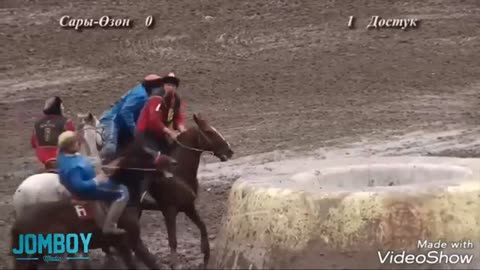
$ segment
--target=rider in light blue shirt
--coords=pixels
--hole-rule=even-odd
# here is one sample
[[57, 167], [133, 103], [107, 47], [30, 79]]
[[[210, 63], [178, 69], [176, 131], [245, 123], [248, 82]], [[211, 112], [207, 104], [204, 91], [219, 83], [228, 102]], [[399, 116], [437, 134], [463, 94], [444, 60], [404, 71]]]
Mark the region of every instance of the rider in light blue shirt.
[[123, 185], [115, 183], [110, 179], [102, 180], [96, 177], [95, 167], [88, 158], [79, 154], [78, 152], [80, 148], [79, 142], [75, 133], [71, 131], [66, 131], [61, 134], [58, 141], [59, 149], [57, 163], [60, 181], [70, 193], [84, 200], [97, 200], [111, 202], [111, 205], [102, 228], [103, 232], [107, 234], [120, 234], [125, 232], [124, 230], [117, 228], [117, 222], [127, 205], [129, 198], [129, 193], [127, 187]]
[[125, 141], [131, 141], [134, 137], [136, 125], [139, 115], [152, 91], [156, 92], [161, 91], [161, 77], [157, 75], [152, 74], [145, 77], [143, 82], [132, 89], [128, 92], [108, 110], [102, 114], [99, 120], [100, 125], [103, 129], [104, 140], [105, 140], [101, 155], [104, 159], [104, 163], [107, 163], [115, 158], [118, 148], [119, 139], [121, 138]]

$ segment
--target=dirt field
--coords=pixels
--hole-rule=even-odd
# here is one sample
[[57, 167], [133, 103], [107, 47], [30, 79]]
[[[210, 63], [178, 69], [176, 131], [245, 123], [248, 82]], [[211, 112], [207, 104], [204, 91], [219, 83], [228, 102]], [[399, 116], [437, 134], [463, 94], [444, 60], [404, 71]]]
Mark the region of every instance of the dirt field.
[[[42, 111], [44, 99], [55, 94], [64, 97], [70, 114], [91, 111], [98, 115], [148, 73], [163, 73], [173, 70], [182, 81], [180, 91], [188, 103], [188, 113], [203, 112], [211, 122], [233, 145], [237, 159], [225, 164], [212, 164], [213, 158], [204, 158], [200, 171], [202, 186], [198, 206], [214, 241], [230, 185], [252, 166], [276, 159], [288, 158], [304, 153], [326, 158], [332, 155], [413, 154], [480, 156], [480, 116], [478, 111], [480, 100], [480, 0], [451, 1], [445, 0], [406, 1], [402, 0], [338, 0], [314, 1], [280, 0], [222, 1], [218, 0], [180, 1], [116, 1], [0, 0], [0, 35], [2, 46], [0, 54], [0, 168], [3, 175], [0, 185], [0, 238], [6, 240], [11, 218], [10, 196], [18, 184], [38, 165], [30, 148], [29, 138], [34, 118]], [[178, 219], [178, 249], [183, 267], [195, 269], [201, 261], [198, 230], [181, 215]], [[58, 20], [63, 16], [97, 19], [103, 15], [133, 19], [135, 26], [123, 29], [62, 29]], [[168, 260], [168, 244], [161, 214], [151, 212], [143, 219], [144, 237], [162, 264]], [[393, 29], [365, 30], [371, 17], [376, 15], [386, 18], [416, 18], [422, 21], [418, 28], [405, 30]], [[341, 268], [358, 258], [321, 257], [328, 266]], [[0, 266], [5, 269], [10, 261], [8, 241], [1, 240]], [[145, 28], [144, 21], [148, 15], [154, 16], [156, 23], [152, 29]], [[354, 30], [346, 27], [350, 15], [356, 18]]]

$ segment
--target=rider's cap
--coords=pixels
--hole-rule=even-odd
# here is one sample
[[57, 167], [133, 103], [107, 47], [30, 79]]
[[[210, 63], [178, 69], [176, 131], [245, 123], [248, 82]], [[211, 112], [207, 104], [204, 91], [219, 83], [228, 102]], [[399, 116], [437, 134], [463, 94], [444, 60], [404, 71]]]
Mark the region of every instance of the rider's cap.
[[143, 84], [146, 90], [150, 93], [152, 89], [161, 87], [162, 85], [162, 79], [159, 75], [153, 74], [149, 74], [151, 75], [147, 75], [144, 79]]
[[73, 144], [76, 140], [77, 139], [76, 136], [75, 132], [71, 131], [65, 131], [59, 135], [58, 142], [58, 147], [61, 149], [63, 149], [67, 148]]
[[169, 72], [168, 75], [162, 78], [162, 83], [165, 84], [167, 83], [176, 85], [178, 87], [180, 83], [180, 81], [175, 75], [173, 72]]
[[43, 111], [46, 114], [52, 114], [59, 115], [61, 114], [62, 100], [60, 97], [56, 96], [55, 96], [46, 100]]
[[158, 75], [154, 74], [151, 74], [147, 75], [144, 79], [144, 81], [151, 81], [160, 79], [162, 78]]

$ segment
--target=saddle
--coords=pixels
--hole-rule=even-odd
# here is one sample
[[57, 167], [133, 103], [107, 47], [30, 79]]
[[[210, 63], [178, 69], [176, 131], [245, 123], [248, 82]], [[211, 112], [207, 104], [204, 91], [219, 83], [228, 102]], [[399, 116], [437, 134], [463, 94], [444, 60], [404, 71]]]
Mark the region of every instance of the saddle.
[[101, 208], [100, 202], [94, 201], [90, 201], [84, 200], [75, 195], [71, 195], [71, 197], [70, 201], [74, 208], [79, 219], [84, 220], [90, 220], [88, 221], [96, 220], [98, 215]]
[[53, 173], [58, 174], [57, 162], [56, 159], [52, 159], [48, 161], [47, 161], [44, 166], [44, 171], [42, 172], [49, 173]]

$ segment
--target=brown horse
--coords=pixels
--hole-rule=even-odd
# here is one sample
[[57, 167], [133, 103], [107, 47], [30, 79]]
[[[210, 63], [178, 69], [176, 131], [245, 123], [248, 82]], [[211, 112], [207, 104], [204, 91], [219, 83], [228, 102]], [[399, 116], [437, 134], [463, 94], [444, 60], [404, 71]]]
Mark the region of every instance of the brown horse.
[[[198, 184], [197, 173], [202, 152], [211, 152], [222, 161], [227, 161], [234, 155], [230, 145], [218, 131], [207, 123], [208, 122], [199, 115], [194, 115], [194, 120], [197, 126], [190, 128], [186, 131], [178, 136], [177, 140], [169, 149], [169, 155], [176, 160], [178, 165], [172, 171], [174, 176], [171, 180], [155, 181], [151, 181], [148, 191], [155, 200], [156, 204], [147, 203], [142, 201], [142, 210], [161, 210], [164, 216], [167, 230], [170, 249], [170, 264], [173, 269], [177, 264], [177, 256], [176, 217], [179, 212], [183, 212], [199, 228], [201, 235], [201, 250], [204, 255], [204, 267], [207, 267], [210, 255], [210, 250], [207, 230], [195, 207], [195, 200], [197, 196], [199, 183]], [[178, 182], [182, 182], [187, 188], [179, 188]]]
[[[117, 167], [111, 175], [112, 179], [127, 186], [130, 193], [130, 203], [119, 221], [119, 227], [125, 229], [127, 233], [123, 235], [103, 235], [97, 223], [99, 218], [95, 215], [105, 215], [100, 203], [82, 202], [67, 200], [39, 204], [28, 208], [16, 220], [11, 230], [12, 248], [17, 247], [19, 234], [31, 233], [35, 234], [58, 233], [94, 233], [89, 248], [91, 250], [101, 248], [114, 247], [130, 270], [136, 267], [132, 257], [131, 250], [146, 265], [151, 269], [157, 269], [158, 267], [153, 256], [148, 250], [140, 237], [140, 227], [138, 217], [140, 213], [140, 197], [143, 179], [159, 179], [160, 171], [154, 168], [153, 158], [140, 141], [135, 141], [118, 160]], [[40, 260], [26, 262], [15, 260], [16, 269], [26, 266], [36, 268], [41, 264]], [[83, 211], [78, 211], [79, 206]]]

